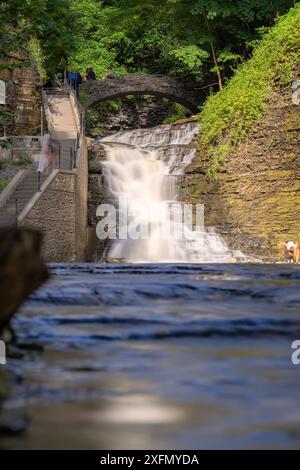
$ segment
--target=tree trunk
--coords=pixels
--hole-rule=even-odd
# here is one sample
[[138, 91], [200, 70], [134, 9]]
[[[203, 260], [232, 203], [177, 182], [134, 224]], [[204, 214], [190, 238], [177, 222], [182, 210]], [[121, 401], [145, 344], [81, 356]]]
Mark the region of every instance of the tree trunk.
[[[211, 38], [210, 43], [213, 61], [214, 63], [217, 76], [218, 84], [220, 92], [223, 88], [222, 79], [220, 69], [217, 61], [215, 49], [213, 40]], [[208, 32], [211, 36], [211, 30], [209, 24], [209, 22], [207, 18], [206, 13], [204, 13], [204, 17]]]

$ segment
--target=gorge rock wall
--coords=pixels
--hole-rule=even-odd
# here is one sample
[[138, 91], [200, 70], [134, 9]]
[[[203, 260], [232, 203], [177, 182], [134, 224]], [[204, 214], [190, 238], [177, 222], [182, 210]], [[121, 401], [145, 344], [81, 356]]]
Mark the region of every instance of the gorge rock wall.
[[199, 146], [197, 159], [186, 170], [186, 184], [188, 188], [185, 194], [185, 199], [196, 202], [200, 199], [205, 205], [205, 224], [216, 226], [217, 230], [226, 240], [231, 248], [239, 249], [250, 255], [257, 255], [267, 259], [279, 259], [283, 253], [282, 243], [287, 240], [300, 241], [300, 107], [293, 104], [289, 87], [283, 90], [279, 88], [272, 93], [266, 109], [262, 117], [252, 130], [246, 142], [235, 151], [226, 156], [222, 164], [217, 181], [210, 181], [206, 176], [209, 160], [207, 153]]
[[26, 57], [16, 54], [16, 57], [1, 59], [0, 64], [0, 80], [5, 80], [7, 89], [6, 91], [7, 101], [6, 110], [12, 113], [12, 117], [7, 124], [7, 133], [11, 135], [35, 135], [40, 132], [41, 110], [40, 112], [41, 102], [41, 89], [42, 85], [37, 71]]
[[168, 100], [155, 97], [143, 97], [136, 96], [121, 98], [115, 101], [113, 106], [109, 107], [109, 103], [97, 103], [87, 109], [87, 134], [95, 137], [98, 135], [108, 135], [123, 130], [127, 130], [141, 128], [150, 128], [163, 123], [164, 119], [168, 117], [176, 112], [176, 108], [174, 103]]

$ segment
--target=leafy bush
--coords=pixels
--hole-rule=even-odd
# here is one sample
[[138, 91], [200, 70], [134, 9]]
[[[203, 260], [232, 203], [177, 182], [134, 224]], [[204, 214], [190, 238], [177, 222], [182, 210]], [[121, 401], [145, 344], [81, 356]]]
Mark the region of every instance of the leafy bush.
[[300, 35], [300, 7], [298, 3], [290, 12], [278, 19], [276, 25], [265, 34], [254, 50], [252, 59], [240, 66], [233, 77], [222, 91], [209, 97], [199, 117], [201, 128], [201, 142], [211, 156], [211, 167], [210, 172], [211, 176], [216, 174], [220, 162], [229, 151], [245, 139], [253, 125], [262, 114], [273, 88], [277, 84], [285, 86], [291, 82], [293, 65], [299, 61]]
[[47, 76], [45, 65], [46, 60], [39, 41], [38, 41], [36, 37], [31, 37], [31, 38], [28, 45], [28, 50], [36, 68], [39, 74], [41, 81], [45, 83]]
[[113, 113], [119, 110], [120, 110], [121, 106], [119, 102], [115, 100], [110, 100], [106, 101], [106, 107], [109, 113]]
[[186, 118], [187, 114], [187, 109], [183, 106], [177, 103], [174, 106], [174, 114], [171, 115], [164, 119], [163, 123], [166, 124], [171, 124], [181, 119], [182, 119]]
[[4, 180], [0, 180], [0, 192], [2, 192], [8, 185], [10, 181], [11, 180], [5, 179]]
[[4, 157], [0, 158], [0, 169], [6, 169], [12, 167], [23, 167], [27, 166], [32, 165], [32, 160], [28, 155], [24, 154], [16, 158], [10, 159]]
[[12, 166], [14, 166], [19, 167], [32, 165], [32, 160], [28, 155], [24, 154], [23, 154], [12, 160]]
[[5, 139], [0, 139], [0, 147], [6, 149], [7, 149], [11, 148], [11, 142], [9, 140]]

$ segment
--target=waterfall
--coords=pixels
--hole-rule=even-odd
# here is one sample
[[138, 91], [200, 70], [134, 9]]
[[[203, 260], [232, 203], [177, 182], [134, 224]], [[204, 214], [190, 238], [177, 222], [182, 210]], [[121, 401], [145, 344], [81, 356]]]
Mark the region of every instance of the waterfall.
[[[178, 187], [180, 176], [184, 174], [184, 167], [193, 160], [197, 148], [193, 143], [198, 133], [198, 124], [194, 122], [181, 125], [164, 125], [149, 129], [142, 129], [120, 132], [102, 139], [102, 143], [106, 149], [107, 159], [103, 164], [106, 183], [109, 188], [113, 201], [117, 201], [120, 196], [125, 197], [128, 209], [129, 219], [125, 221], [130, 226], [136, 228], [139, 236], [113, 240], [105, 254], [107, 257], [122, 258], [129, 262], [229, 262], [237, 254], [230, 251], [223, 239], [211, 228], [206, 230], [202, 229], [197, 231], [189, 224], [184, 223], [175, 215], [179, 212], [178, 195]], [[119, 231], [123, 228], [120, 222]], [[178, 237], [178, 233], [185, 236]]]

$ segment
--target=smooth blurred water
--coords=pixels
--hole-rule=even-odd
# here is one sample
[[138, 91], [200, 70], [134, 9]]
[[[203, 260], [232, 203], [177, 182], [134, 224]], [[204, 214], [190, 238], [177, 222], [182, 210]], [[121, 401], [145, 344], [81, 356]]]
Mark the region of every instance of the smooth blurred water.
[[[45, 286], [33, 294], [14, 321], [20, 347], [24, 354], [23, 359], [9, 359], [7, 366], [15, 380], [11, 397], [5, 404], [7, 416], [18, 418], [25, 415], [30, 419], [27, 431], [20, 437], [1, 437], [1, 447], [8, 448], [160, 449], [247, 448], [300, 448], [300, 418], [299, 403], [300, 367], [291, 363], [291, 343], [300, 337], [300, 267], [295, 265], [198, 265], [56, 264], [51, 266], [52, 278]], [[44, 351], [25, 347], [27, 343], [44, 345]]]
[[[105, 147], [107, 159], [102, 162], [105, 180], [115, 208], [119, 216], [118, 224], [114, 218], [105, 217], [98, 225], [97, 235], [102, 240], [107, 238], [108, 232], [111, 240], [103, 254], [103, 258], [117, 258], [132, 263], [219, 263], [227, 263], [233, 260], [254, 262], [258, 260], [245, 256], [242, 252], [230, 249], [214, 227], [204, 227], [204, 208], [178, 203], [180, 180], [187, 165], [191, 163], [196, 153], [196, 142], [200, 127], [196, 121], [179, 125], [163, 125], [148, 129], [139, 129], [128, 131], [122, 131], [104, 138], [101, 142]], [[123, 232], [116, 239], [116, 227]]]

